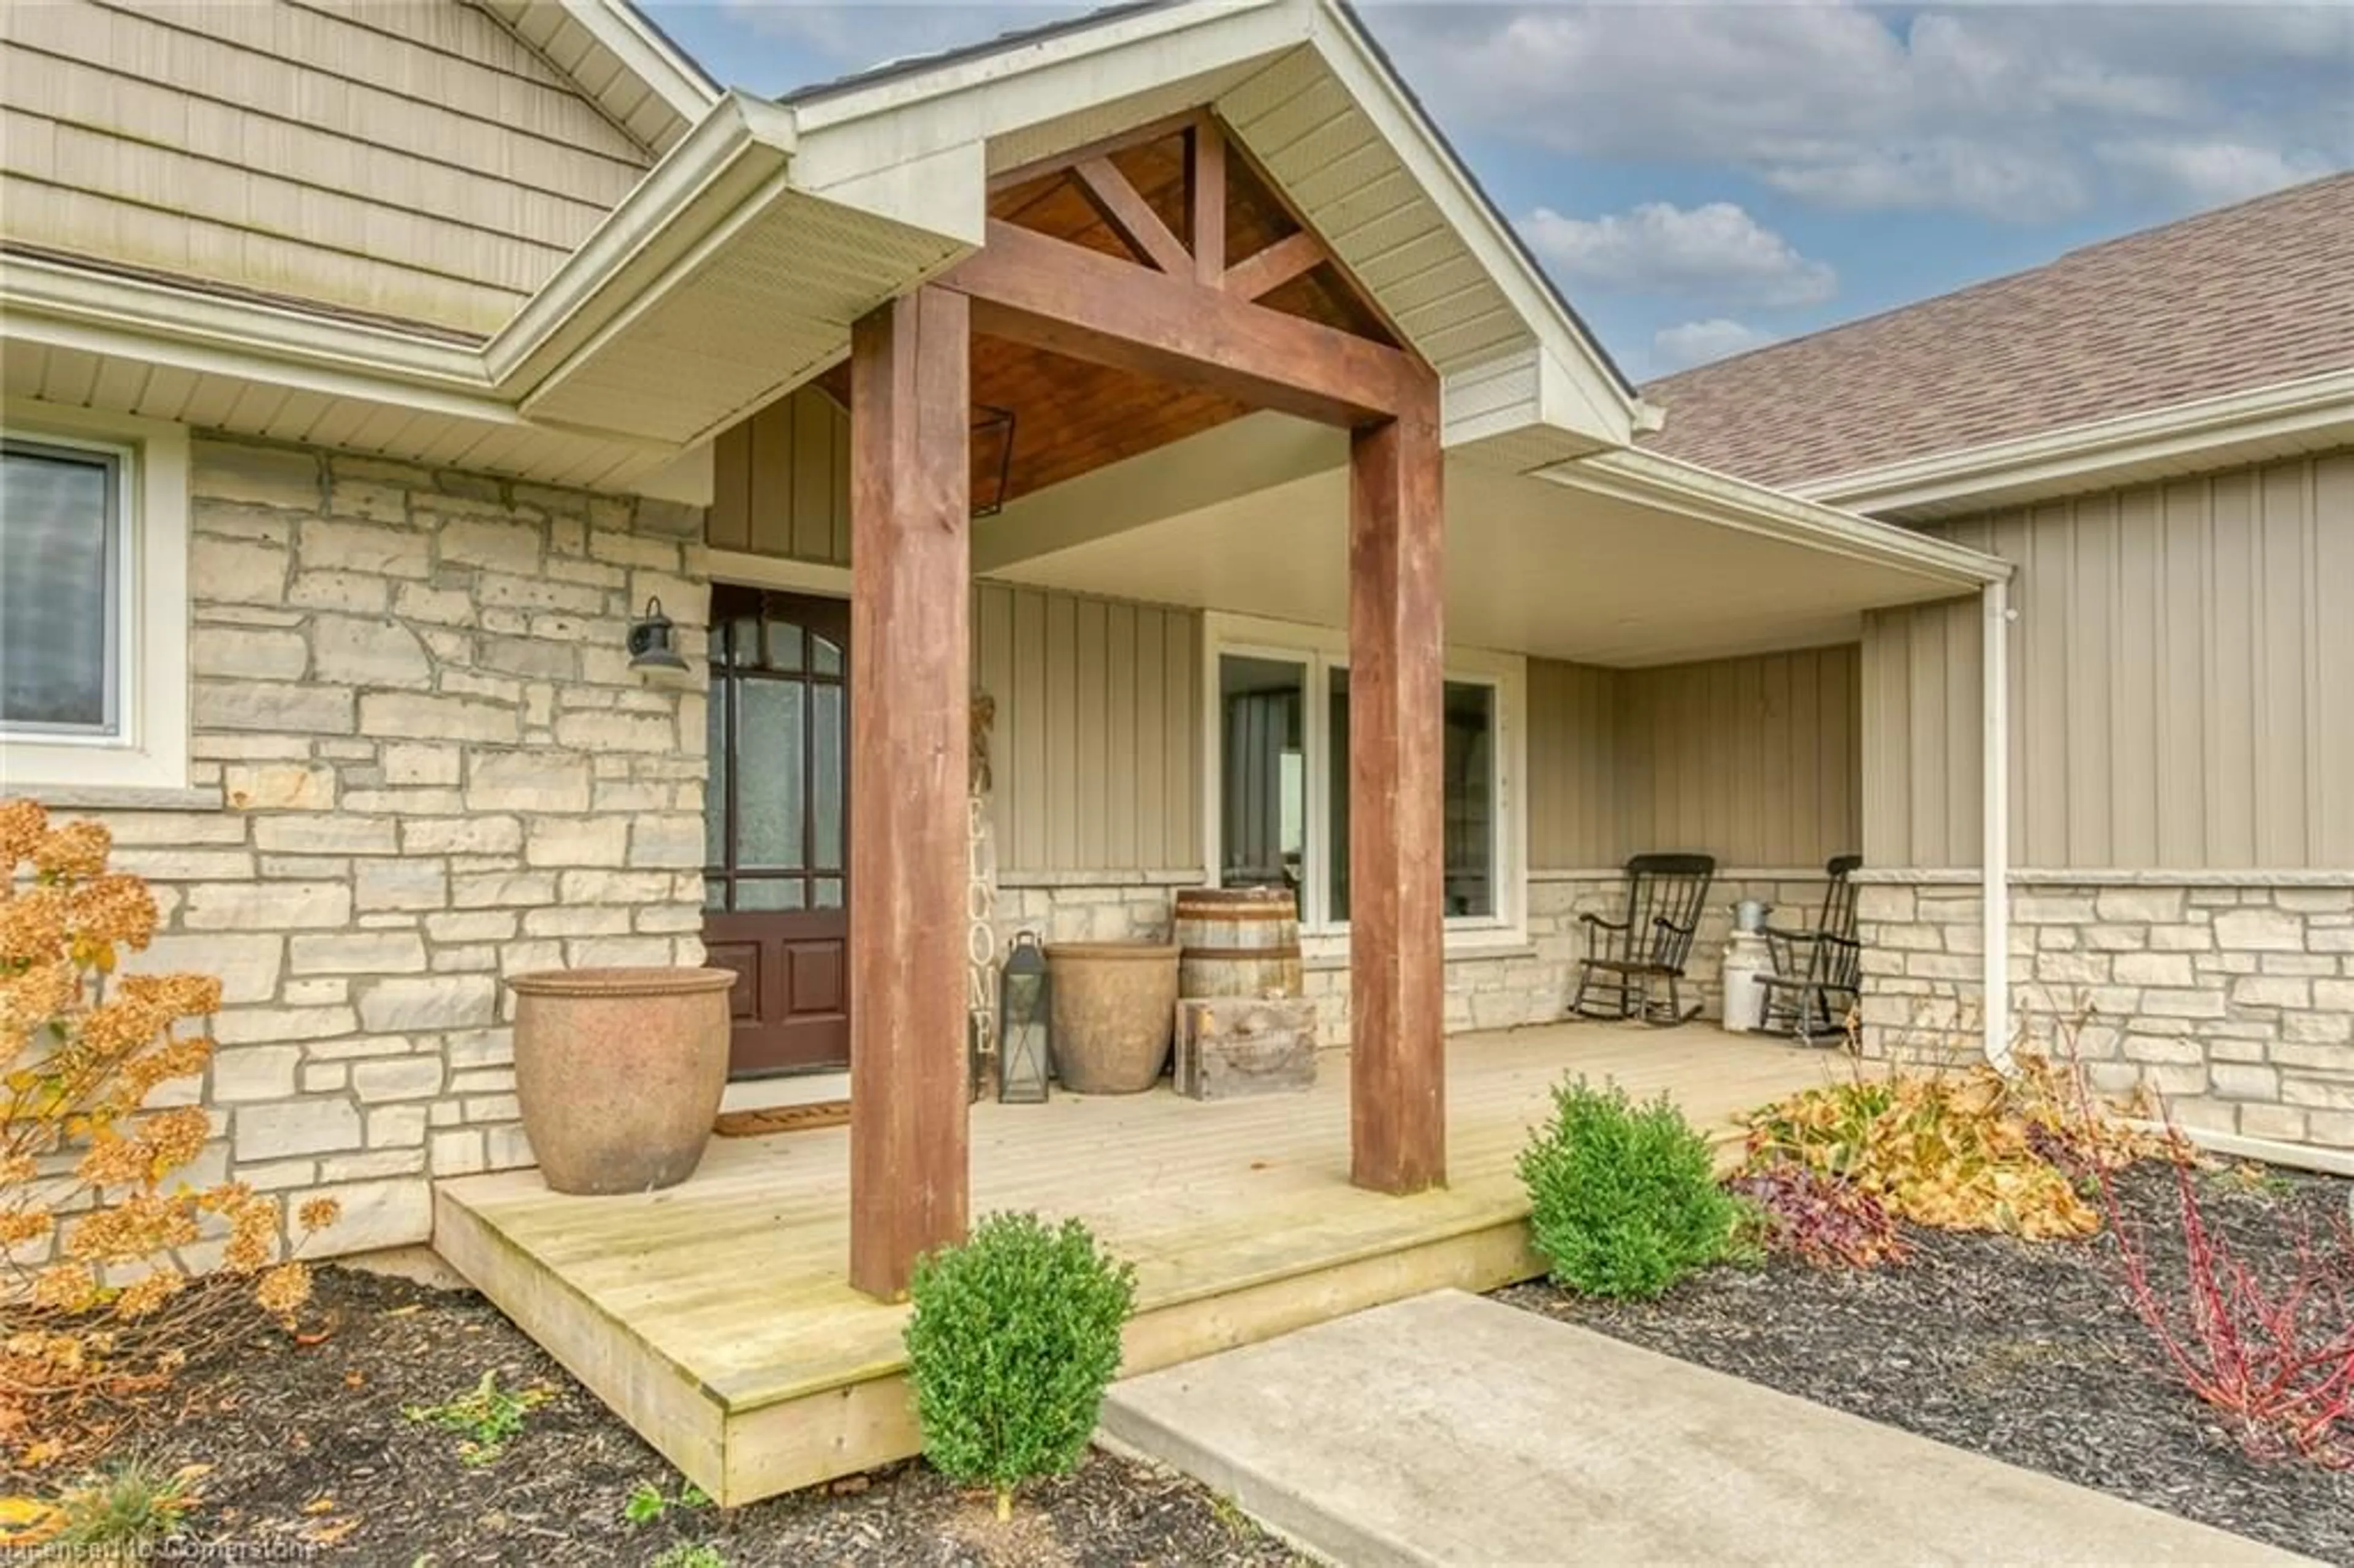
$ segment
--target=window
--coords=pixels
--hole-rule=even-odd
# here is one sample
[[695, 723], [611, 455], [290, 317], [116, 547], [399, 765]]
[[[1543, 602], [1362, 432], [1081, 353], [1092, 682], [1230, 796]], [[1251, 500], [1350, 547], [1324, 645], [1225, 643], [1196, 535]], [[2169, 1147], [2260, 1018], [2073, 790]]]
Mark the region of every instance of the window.
[[178, 427], [12, 402], [0, 434], [0, 787], [58, 791], [84, 788], [178, 789], [186, 786], [186, 442]]
[[[1349, 679], [1344, 633], [1212, 614], [1205, 641], [1215, 707], [1211, 726], [1209, 831], [1219, 881], [1225, 885], [1282, 885], [1294, 889], [1308, 929], [1334, 934], [1345, 928], [1350, 910]], [[1520, 920], [1519, 820], [1511, 802], [1524, 663], [1516, 656], [1451, 652], [1444, 693], [1443, 814], [1447, 917], [1455, 929], [1516, 930]]]
[[0, 560], [6, 564], [0, 584], [0, 726], [13, 732], [111, 736], [119, 734], [122, 712], [119, 595], [123, 528], [121, 452], [0, 438]]

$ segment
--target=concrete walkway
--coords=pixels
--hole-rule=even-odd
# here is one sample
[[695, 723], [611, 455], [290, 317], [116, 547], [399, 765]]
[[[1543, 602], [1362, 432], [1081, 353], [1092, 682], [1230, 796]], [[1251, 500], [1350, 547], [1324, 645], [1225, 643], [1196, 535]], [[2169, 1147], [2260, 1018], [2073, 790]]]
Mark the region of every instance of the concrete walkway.
[[2123, 1563], [2281, 1564], [2306, 1560], [1474, 1296], [1443, 1290], [1116, 1384], [1102, 1415], [1106, 1436], [1196, 1477], [1296, 1543], [1346, 1568], [1411, 1564], [1650, 1564]]

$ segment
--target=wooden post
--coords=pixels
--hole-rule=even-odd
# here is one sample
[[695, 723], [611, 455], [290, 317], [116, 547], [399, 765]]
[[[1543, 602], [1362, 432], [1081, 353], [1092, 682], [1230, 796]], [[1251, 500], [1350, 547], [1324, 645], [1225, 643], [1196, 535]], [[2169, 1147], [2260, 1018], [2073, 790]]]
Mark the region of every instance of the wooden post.
[[1435, 387], [1397, 418], [1357, 429], [1352, 439], [1350, 551], [1350, 869], [1352, 1176], [1357, 1186], [1406, 1194], [1444, 1183], [1446, 1135], [1443, 947], [1443, 475]]
[[880, 306], [852, 330], [852, 577], [849, 936], [851, 992], [850, 1280], [856, 1288], [886, 1300], [904, 1296], [918, 1255], [964, 1237], [969, 1214], [964, 957], [969, 711], [970, 439], [969, 309], [964, 296], [927, 287]]

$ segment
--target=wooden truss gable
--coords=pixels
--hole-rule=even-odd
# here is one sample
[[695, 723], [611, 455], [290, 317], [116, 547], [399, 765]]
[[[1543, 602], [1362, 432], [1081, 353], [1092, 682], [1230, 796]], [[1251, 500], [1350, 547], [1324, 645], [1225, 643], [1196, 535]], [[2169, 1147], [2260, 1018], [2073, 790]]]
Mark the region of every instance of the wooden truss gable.
[[[1044, 162], [1004, 172], [991, 182], [989, 245], [950, 276], [983, 282], [988, 276], [1021, 273], [1026, 286], [1108, 298], [1140, 283], [1176, 318], [1233, 319], [1237, 306], [1297, 324], [1312, 344], [1341, 337], [1388, 361], [1410, 357], [1397, 329], [1250, 155], [1207, 111], [1193, 111]], [[1328, 407], [1301, 408], [1250, 380], [1168, 379], [1144, 362], [1113, 364], [1013, 321], [1010, 311], [984, 304], [976, 312], [970, 366], [974, 408], [1011, 421], [974, 431], [972, 496], [985, 509], [1200, 433], [1267, 406], [1344, 424]], [[820, 382], [845, 408], [850, 400], [846, 365]]]
[[991, 183], [991, 219], [1118, 257], [1230, 295], [1397, 348], [1405, 340], [1386, 315], [1242, 144], [1228, 136], [1214, 113], [1202, 110], [999, 175]]

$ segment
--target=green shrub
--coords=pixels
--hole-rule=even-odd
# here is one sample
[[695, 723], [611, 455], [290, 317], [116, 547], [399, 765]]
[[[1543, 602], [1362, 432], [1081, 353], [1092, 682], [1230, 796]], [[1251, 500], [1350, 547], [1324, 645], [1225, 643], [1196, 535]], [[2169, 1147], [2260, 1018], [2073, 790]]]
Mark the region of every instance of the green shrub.
[[1013, 1489], [1030, 1477], [1070, 1472], [1083, 1455], [1120, 1356], [1120, 1332], [1133, 1301], [1133, 1271], [1099, 1251], [1088, 1230], [1074, 1219], [1052, 1229], [1033, 1213], [1000, 1213], [982, 1218], [966, 1244], [929, 1255], [919, 1262], [910, 1287], [914, 1311], [905, 1334], [925, 1457], [958, 1484], [987, 1484], [996, 1489], [999, 1518], [1009, 1517]]
[[1582, 1077], [1555, 1086], [1553, 1114], [1519, 1157], [1519, 1171], [1531, 1194], [1532, 1235], [1555, 1283], [1585, 1295], [1652, 1298], [1697, 1267], [1733, 1256], [1739, 1249], [1744, 1208], [1714, 1181], [1711, 1148], [1665, 1097], [1638, 1107], [1616, 1084], [1592, 1088]]

